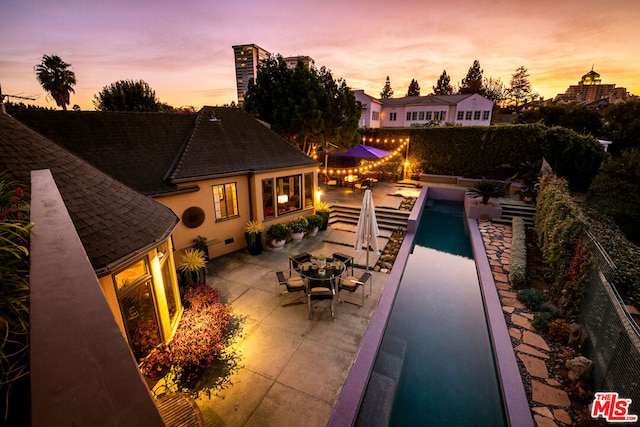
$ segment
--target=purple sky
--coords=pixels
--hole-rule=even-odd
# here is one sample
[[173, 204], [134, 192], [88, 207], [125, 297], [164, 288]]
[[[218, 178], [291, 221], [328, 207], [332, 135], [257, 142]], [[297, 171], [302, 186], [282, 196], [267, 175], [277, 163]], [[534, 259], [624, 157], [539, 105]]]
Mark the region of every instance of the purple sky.
[[404, 95], [412, 78], [418, 81], [423, 95], [429, 94], [444, 69], [455, 85], [460, 83], [475, 59], [479, 59], [485, 77], [499, 78], [507, 86], [518, 65], [528, 67], [533, 90], [546, 98], [551, 98], [579, 80], [592, 67], [601, 74], [602, 82], [624, 87], [633, 94], [640, 95], [640, 0], [540, 0], [529, 2], [513, 0], [395, 0], [325, 0], [321, 1], [287, 0], [204, 1], [90, 0], [1, 0], [0, 5], [0, 83], [4, 94], [39, 97], [35, 104], [56, 107], [36, 81], [33, 68], [45, 54], [54, 54], [71, 64], [78, 82], [70, 102], [86, 110], [93, 110], [92, 99], [103, 87], [122, 79], [145, 80], [154, 90], [160, 100], [176, 107], [228, 104], [236, 99], [232, 45], [254, 43], [273, 53], [312, 56], [318, 67], [326, 66], [336, 78], [344, 78], [349, 86], [378, 97], [388, 74], [396, 97]]

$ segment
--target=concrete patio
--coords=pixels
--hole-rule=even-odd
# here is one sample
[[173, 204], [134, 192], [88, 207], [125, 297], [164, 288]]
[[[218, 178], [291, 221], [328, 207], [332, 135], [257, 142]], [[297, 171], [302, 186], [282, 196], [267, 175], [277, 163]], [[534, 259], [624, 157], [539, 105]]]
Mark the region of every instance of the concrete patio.
[[[283, 249], [264, 251], [261, 255], [251, 256], [245, 250], [210, 260], [207, 284], [220, 289], [225, 301], [231, 305], [233, 313], [244, 318], [242, 336], [238, 339], [235, 347], [240, 357], [239, 368], [231, 377], [231, 385], [212, 398], [202, 396], [197, 399], [206, 426], [325, 426], [359, 349], [360, 343], [386, 282], [388, 274], [373, 272], [372, 293], [366, 298], [364, 307], [335, 302], [336, 317], [332, 320], [328, 301], [314, 302], [315, 320], [310, 320], [306, 303], [281, 308], [276, 292], [276, 271], [289, 271], [289, 256], [302, 252], [330, 254], [340, 252], [355, 256], [355, 263], [365, 265], [366, 250], [356, 255], [353, 246], [355, 234], [348, 226], [328, 229], [313, 237], [306, 236], [301, 242], [288, 242]], [[360, 205], [363, 193], [357, 190], [334, 188], [324, 189], [323, 200], [332, 203]], [[376, 206], [397, 188], [392, 184], [380, 183], [372, 190]], [[371, 252], [369, 266], [375, 265], [377, 257]], [[386, 245], [387, 238], [381, 236], [379, 244], [381, 249]]]

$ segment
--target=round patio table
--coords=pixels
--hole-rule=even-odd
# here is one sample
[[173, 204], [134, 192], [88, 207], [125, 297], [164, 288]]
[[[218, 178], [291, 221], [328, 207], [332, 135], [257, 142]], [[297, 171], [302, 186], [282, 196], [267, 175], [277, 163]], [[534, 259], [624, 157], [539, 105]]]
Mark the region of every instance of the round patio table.
[[331, 288], [334, 288], [333, 283], [335, 278], [340, 276], [345, 272], [346, 268], [345, 264], [343, 262], [334, 259], [333, 261], [327, 261], [324, 267], [318, 262], [308, 261], [299, 264], [298, 269], [299, 273], [304, 277], [308, 279], [310, 283], [316, 284], [319, 286], [326, 286], [327, 280], [330, 284]]

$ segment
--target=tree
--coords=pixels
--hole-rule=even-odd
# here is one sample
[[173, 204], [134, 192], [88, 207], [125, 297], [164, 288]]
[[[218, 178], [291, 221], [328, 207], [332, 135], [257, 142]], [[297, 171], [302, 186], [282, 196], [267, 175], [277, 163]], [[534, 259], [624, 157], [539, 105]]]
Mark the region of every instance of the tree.
[[558, 104], [544, 105], [539, 108], [526, 111], [519, 114], [515, 123], [536, 123], [540, 122], [549, 127], [560, 126], [570, 129], [582, 134], [590, 134], [594, 136], [600, 136], [602, 127], [602, 121], [599, 113], [595, 110], [576, 103], [571, 103], [567, 104]]
[[512, 76], [510, 83], [510, 87], [507, 91], [508, 98], [514, 103], [517, 112], [521, 103], [525, 103], [527, 99], [531, 99], [535, 96], [532, 92], [531, 84], [529, 78], [528, 70], [524, 66], [520, 66]]
[[630, 100], [622, 103], [610, 105], [604, 110], [603, 115], [605, 123], [604, 128], [605, 136], [613, 141], [611, 148], [612, 153], [619, 153], [623, 150], [631, 147], [640, 148], [640, 100]]
[[498, 105], [502, 101], [503, 101], [506, 95], [506, 91], [504, 85], [500, 79], [488, 78], [484, 78], [483, 87], [483, 96], [490, 100], [494, 102], [494, 105]]
[[449, 95], [453, 94], [453, 88], [450, 83], [450, 78], [447, 74], [445, 69], [437, 81], [436, 86], [433, 86], [433, 95]]
[[47, 91], [56, 104], [66, 111], [66, 107], [70, 102], [70, 92], [75, 93], [73, 86], [77, 84], [75, 73], [68, 69], [70, 65], [62, 60], [58, 55], [43, 55], [42, 62], [34, 67], [37, 79], [45, 91]]
[[94, 95], [93, 103], [96, 110], [103, 111], [144, 111], [151, 112], [166, 111], [172, 108], [160, 102], [156, 97], [155, 92], [147, 83], [142, 80], [137, 81], [131, 80], [121, 80], [104, 87], [98, 94]]
[[411, 83], [409, 84], [408, 89], [407, 96], [411, 97], [414, 96], [420, 96], [420, 87], [418, 83], [415, 79], [412, 79]]
[[385, 84], [380, 95], [381, 99], [387, 99], [392, 97], [394, 92], [392, 88], [391, 87], [389, 76], [388, 77], [387, 75]]
[[470, 67], [466, 76], [461, 82], [461, 85], [459, 91], [460, 94], [465, 94], [482, 93], [483, 85], [483, 71], [480, 67], [480, 64], [478, 60], [474, 60], [474, 64]]
[[243, 106], [246, 111], [271, 125], [273, 130], [309, 155], [326, 141], [342, 146], [351, 146], [355, 140], [360, 116], [360, 106], [345, 81], [341, 79], [335, 80], [329, 70], [324, 67], [317, 69], [308, 67], [300, 63], [293, 69], [289, 69], [281, 56], [277, 55], [261, 62], [255, 81], [250, 81]]

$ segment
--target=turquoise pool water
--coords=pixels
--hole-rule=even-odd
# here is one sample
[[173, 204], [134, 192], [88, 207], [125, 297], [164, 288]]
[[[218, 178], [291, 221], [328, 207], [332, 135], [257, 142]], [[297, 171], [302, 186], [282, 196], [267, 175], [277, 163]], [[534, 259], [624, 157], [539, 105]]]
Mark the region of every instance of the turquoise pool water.
[[[435, 201], [424, 210], [413, 250], [408, 260], [385, 332], [381, 349], [377, 357], [373, 376], [366, 393], [359, 424], [368, 426], [372, 412], [365, 405], [378, 407], [392, 404], [381, 419], [389, 418], [389, 426], [505, 426], [503, 406], [475, 263], [469, 239], [465, 229], [462, 204], [458, 202]], [[394, 372], [398, 373], [392, 382], [386, 376], [394, 376]]]

